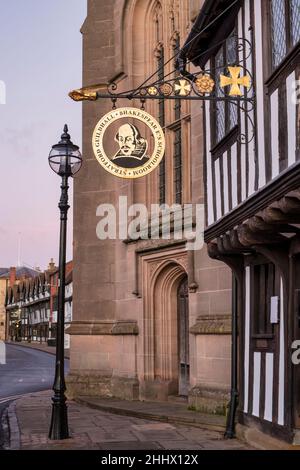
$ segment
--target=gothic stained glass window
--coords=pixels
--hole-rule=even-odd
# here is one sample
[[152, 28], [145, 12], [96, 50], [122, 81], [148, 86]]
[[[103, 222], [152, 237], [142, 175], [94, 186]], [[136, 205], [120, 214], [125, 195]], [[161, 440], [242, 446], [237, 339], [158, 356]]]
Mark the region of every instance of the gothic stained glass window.
[[177, 204], [181, 204], [182, 202], [182, 173], [181, 142], [181, 127], [174, 132], [174, 179], [175, 199], [175, 203]]
[[[164, 205], [166, 198], [165, 163], [165, 159], [163, 158], [159, 166], [159, 203]], [[164, 77], [164, 49], [162, 46], [159, 52], [159, 54], [157, 63], [158, 67], [158, 80], [163, 83]], [[159, 108], [159, 122], [162, 127], [166, 126], [165, 125], [165, 103], [164, 99], [160, 99], [158, 104]]]
[[[163, 83], [164, 80], [165, 70], [164, 64], [165, 60], [165, 52], [163, 42], [163, 23], [162, 18], [163, 14], [162, 9], [161, 2], [156, 2], [154, 10], [155, 36], [155, 41], [154, 45], [156, 61], [157, 77], [159, 83]], [[166, 199], [166, 186], [165, 163], [165, 158], [163, 158], [159, 165], [158, 180], [158, 198], [160, 204], [164, 204]], [[160, 99], [157, 104], [158, 120], [162, 128], [166, 127], [165, 126], [165, 99]]]
[[[174, 184], [175, 204], [182, 204], [182, 146], [181, 142], [182, 138], [181, 122], [178, 127], [174, 132], [174, 164], [173, 162], [174, 170]], [[175, 121], [180, 120], [181, 116], [181, 103], [180, 99], [175, 99], [174, 113]], [[174, 45], [173, 50], [175, 57], [176, 62], [176, 55], [180, 49], [180, 39], [177, 34]]]
[[[157, 63], [158, 67], [158, 77], [159, 83], [163, 83], [164, 79], [164, 49], [162, 46], [159, 52], [159, 54]], [[164, 99], [160, 99], [159, 102], [159, 122], [162, 127], [166, 126], [165, 125], [165, 103]]]
[[[180, 49], [180, 41], [179, 36], [176, 36], [175, 43], [173, 49], [174, 56], [175, 56], [174, 67], [176, 70], [176, 64], [177, 54], [179, 53]], [[180, 99], [176, 99], [175, 102], [174, 110], [175, 112], [175, 120], [176, 120], [180, 119], [181, 113], [181, 103]], [[178, 73], [175, 75], [179, 75]]]

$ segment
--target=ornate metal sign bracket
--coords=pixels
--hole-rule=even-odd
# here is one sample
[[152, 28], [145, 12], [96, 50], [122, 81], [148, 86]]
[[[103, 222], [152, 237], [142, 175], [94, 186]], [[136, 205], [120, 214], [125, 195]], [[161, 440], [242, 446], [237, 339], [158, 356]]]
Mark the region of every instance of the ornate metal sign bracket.
[[254, 113], [256, 105], [256, 98], [252, 73], [247, 69], [246, 65], [253, 51], [251, 43], [243, 38], [236, 38], [237, 46], [237, 55], [241, 58], [233, 63], [216, 67], [212, 70], [203, 70], [193, 73], [180, 69], [180, 75], [169, 79], [167, 74], [163, 80], [150, 81], [151, 77], [140, 86], [135, 89], [122, 92], [118, 92], [118, 85], [114, 82], [107, 84], [100, 84], [75, 90], [68, 94], [74, 101], [95, 101], [99, 99], [111, 99], [114, 110], [118, 99], [140, 100], [142, 110], [146, 100], [176, 100], [222, 102], [227, 102], [237, 107], [237, 111], [244, 113], [248, 121], [248, 137], [244, 134], [240, 135], [239, 140], [241, 144], [249, 144], [254, 138]]

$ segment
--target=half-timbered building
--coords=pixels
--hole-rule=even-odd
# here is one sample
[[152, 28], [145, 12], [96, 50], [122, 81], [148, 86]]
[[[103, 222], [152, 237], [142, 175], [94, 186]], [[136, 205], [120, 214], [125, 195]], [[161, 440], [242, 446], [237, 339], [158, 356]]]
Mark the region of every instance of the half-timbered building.
[[[296, 443], [300, 433], [300, 366], [292, 362], [294, 342], [300, 338], [300, 130], [299, 96], [300, 62], [300, 0], [260, 0], [228, 1], [206, 0], [181, 55], [184, 61], [191, 60], [196, 66], [229, 76], [228, 66], [241, 65], [244, 74], [252, 78], [252, 86], [243, 96], [253, 101], [204, 101], [205, 144], [206, 225], [205, 237], [211, 257], [222, 261], [232, 269], [237, 285], [238, 338], [239, 350], [238, 361], [239, 423]], [[223, 92], [218, 81], [214, 95], [220, 96]], [[218, 20], [219, 14], [225, 10], [225, 15]]]
[[[58, 292], [58, 270], [51, 259], [48, 268], [45, 272], [32, 271], [35, 275], [19, 282], [7, 287], [5, 304], [7, 321], [6, 340], [11, 341], [20, 341], [46, 343], [50, 346], [55, 346], [56, 341]], [[73, 264], [71, 260], [66, 265], [65, 309], [65, 328], [67, 329], [72, 319], [72, 274]], [[70, 338], [66, 332], [65, 339], [65, 348], [69, 349]]]

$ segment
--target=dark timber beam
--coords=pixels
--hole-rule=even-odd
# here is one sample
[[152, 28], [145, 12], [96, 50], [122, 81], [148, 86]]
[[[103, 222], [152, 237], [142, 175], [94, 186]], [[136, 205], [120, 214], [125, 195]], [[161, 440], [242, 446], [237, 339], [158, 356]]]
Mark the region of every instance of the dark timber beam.
[[238, 237], [241, 244], [245, 246], [250, 247], [260, 244], [264, 245], [273, 244], [284, 243], [286, 242], [286, 238], [278, 234], [269, 234], [265, 232], [261, 232], [259, 233], [252, 230], [248, 227], [246, 222], [246, 224], [240, 225], [237, 229]]
[[267, 223], [275, 225], [276, 224], [282, 224], [289, 223], [300, 224], [300, 213], [298, 214], [287, 214], [283, 213], [280, 209], [276, 208], [269, 207], [258, 213], [259, 218], [260, 217]]

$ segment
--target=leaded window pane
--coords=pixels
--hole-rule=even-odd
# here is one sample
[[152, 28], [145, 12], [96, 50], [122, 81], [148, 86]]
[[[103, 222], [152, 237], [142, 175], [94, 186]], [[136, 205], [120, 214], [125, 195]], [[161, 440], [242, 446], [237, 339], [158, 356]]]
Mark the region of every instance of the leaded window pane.
[[273, 66], [276, 67], [282, 62], [287, 53], [287, 44], [285, 8], [285, 0], [272, 0], [271, 7], [272, 23], [272, 52]]
[[235, 65], [237, 62], [237, 37], [235, 33], [235, 31], [227, 40], [226, 44], [226, 48], [227, 60], [228, 65]]
[[225, 137], [225, 103], [223, 102], [217, 102], [216, 107], [216, 113], [217, 127], [216, 131], [217, 143]]
[[[216, 101], [216, 137], [217, 143], [225, 137], [226, 130], [225, 113], [225, 101]], [[216, 73], [219, 75], [224, 73], [224, 53], [222, 48], [217, 54], [215, 60]], [[222, 90], [217, 86], [216, 91], [217, 97], [223, 97]]]
[[216, 55], [215, 59], [215, 63], [216, 73], [219, 75], [225, 72], [225, 67], [224, 52], [222, 47]]
[[[216, 135], [215, 133], [216, 143], [223, 139], [230, 130], [238, 124], [238, 113], [237, 106], [233, 103], [221, 101], [217, 101], [215, 105], [216, 115]], [[237, 39], [236, 30], [229, 36], [224, 45], [217, 53], [215, 59], [215, 66], [217, 75], [223, 74], [228, 75], [228, 66], [237, 64], [238, 60]], [[224, 91], [218, 86], [216, 89], [216, 96], [223, 98], [224, 96]]]
[[300, 39], [300, 0], [290, 0], [291, 4], [291, 26], [292, 44], [295, 45]]
[[229, 103], [229, 112], [230, 130], [238, 124], [238, 114], [237, 105], [234, 103]]
[[[237, 36], [235, 32], [235, 30], [232, 35], [227, 39], [226, 46], [226, 51], [227, 61], [228, 65], [233, 65], [237, 64], [238, 59]], [[233, 103], [229, 103], [229, 130], [236, 126], [237, 125], [238, 119], [237, 106]]]

